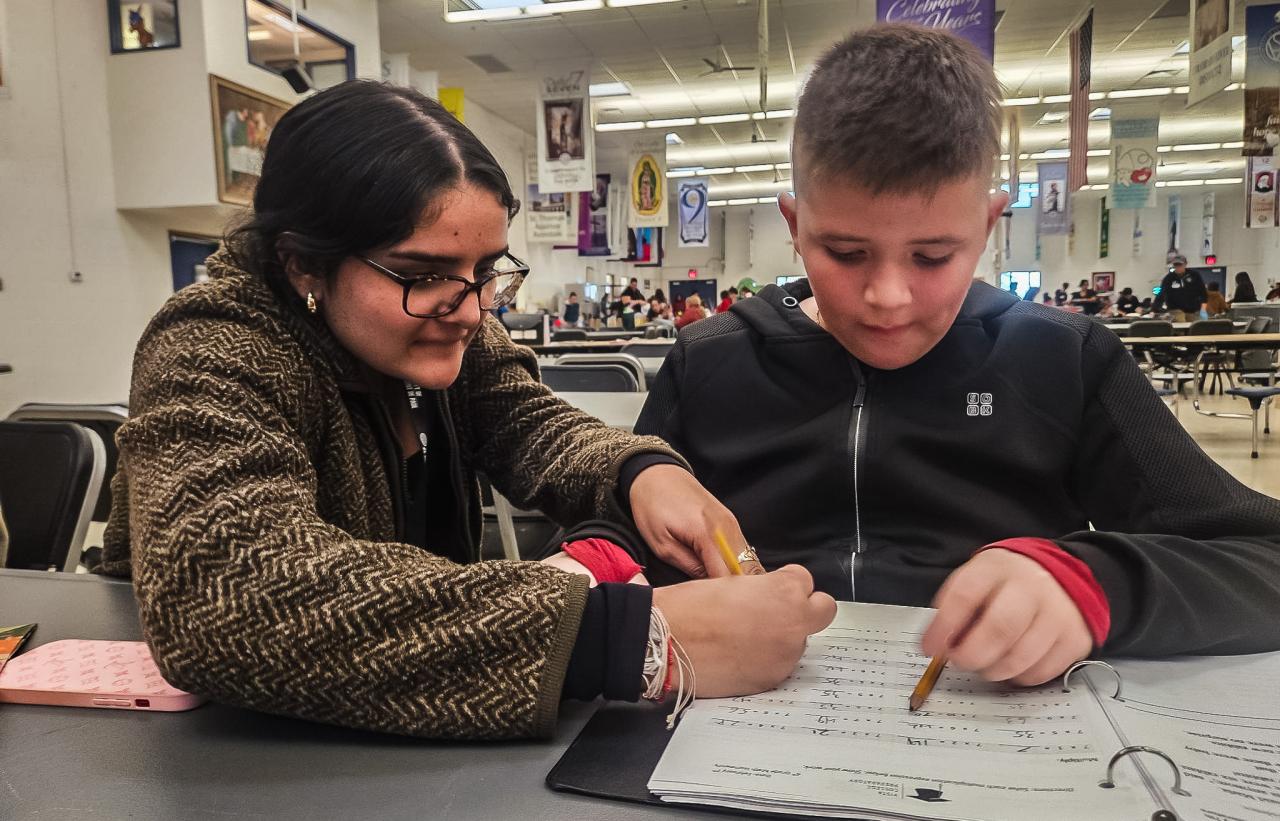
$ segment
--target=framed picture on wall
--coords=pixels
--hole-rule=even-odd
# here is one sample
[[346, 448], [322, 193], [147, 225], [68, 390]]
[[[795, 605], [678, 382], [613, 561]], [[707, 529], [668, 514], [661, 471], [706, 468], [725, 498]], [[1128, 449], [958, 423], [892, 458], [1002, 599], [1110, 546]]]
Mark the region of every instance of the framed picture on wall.
[[1115, 272], [1092, 272], [1092, 289], [1098, 293], [1107, 293], [1114, 291], [1115, 276]]
[[631, 262], [638, 267], [661, 267], [664, 255], [662, 228], [637, 228], [628, 230], [628, 255], [624, 261]]
[[121, 0], [107, 0], [111, 54], [131, 53], [181, 47], [178, 8], [178, 0], [138, 0], [132, 3]]
[[212, 107], [218, 199], [223, 202], [247, 206], [251, 204], [254, 190], [260, 175], [264, 154], [272, 129], [290, 106], [284, 102], [231, 82], [215, 75], [210, 75], [210, 94]]

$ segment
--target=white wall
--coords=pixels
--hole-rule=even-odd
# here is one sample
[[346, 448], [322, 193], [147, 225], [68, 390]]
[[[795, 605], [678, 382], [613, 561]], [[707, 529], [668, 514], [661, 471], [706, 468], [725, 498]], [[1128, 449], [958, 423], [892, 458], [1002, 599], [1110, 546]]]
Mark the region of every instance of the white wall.
[[[209, 70], [286, 99], [294, 99], [278, 78], [246, 63], [242, 8], [236, 0], [182, 0], [182, 49], [145, 54], [109, 55], [105, 5], [77, 0], [7, 0], [6, 84], [11, 96], [0, 100], [0, 361], [13, 364], [14, 373], [0, 375], [0, 416], [25, 401], [115, 401], [127, 398], [133, 348], [148, 319], [172, 292], [167, 231], [217, 234], [234, 209], [212, 206], [213, 160], [207, 74]], [[380, 75], [376, 0], [310, 0], [309, 16], [355, 43], [361, 76]], [[202, 206], [118, 211], [117, 195], [140, 196], [143, 191], [153, 204], [207, 203]], [[138, 162], [128, 175], [116, 176], [114, 148], [137, 153]], [[68, 273], [79, 270], [84, 281], [72, 285]], [[205, 58], [213, 69], [196, 67]], [[173, 155], [189, 158], [171, 165]]]

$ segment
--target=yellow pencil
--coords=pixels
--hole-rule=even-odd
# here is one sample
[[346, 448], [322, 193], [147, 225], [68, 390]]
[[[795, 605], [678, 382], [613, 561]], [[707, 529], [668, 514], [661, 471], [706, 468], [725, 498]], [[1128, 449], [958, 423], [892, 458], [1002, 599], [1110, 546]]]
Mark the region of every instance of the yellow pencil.
[[910, 696], [908, 709], [912, 712], [918, 711], [933, 690], [947, 662], [947, 658], [944, 654], [934, 657]]
[[716, 543], [729, 570], [732, 575], [743, 575], [743, 570], [728, 543], [722, 531], [718, 529], [714, 532]]

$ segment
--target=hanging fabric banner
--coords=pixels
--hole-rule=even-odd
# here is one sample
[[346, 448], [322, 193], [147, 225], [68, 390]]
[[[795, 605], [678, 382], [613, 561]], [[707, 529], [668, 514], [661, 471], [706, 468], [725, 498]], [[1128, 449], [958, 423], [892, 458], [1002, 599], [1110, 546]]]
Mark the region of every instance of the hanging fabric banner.
[[589, 71], [582, 70], [542, 77], [539, 97], [536, 103], [537, 123], [538, 184], [542, 193], [578, 192], [592, 192], [594, 184], [594, 131], [589, 126], [590, 113], [589, 96]]
[[930, 28], [944, 29], [974, 44], [989, 60], [993, 60], [996, 16], [994, 0], [876, 0], [877, 21], [896, 23], [908, 23]]
[[464, 89], [460, 87], [446, 87], [438, 89], [440, 104], [460, 122], [465, 123], [465, 98]]
[[574, 202], [579, 199], [579, 194], [555, 193], [542, 193], [538, 187], [537, 160], [535, 154], [526, 157], [526, 200], [522, 211], [525, 215], [527, 241], [531, 243], [567, 244], [572, 245], [577, 242], [579, 225], [575, 215]]
[[1168, 240], [1166, 252], [1166, 259], [1171, 262], [1176, 257], [1182, 255], [1181, 246], [1181, 222], [1182, 204], [1180, 195], [1174, 194], [1168, 197], [1168, 228], [1167, 232]]
[[1156, 205], [1156, 176], [1159, 121], [1158, 108], [1145, 108], [1113, 113], [1111, 121], [1111, 159], [1109, 196], [1114, 209], [1139, 209]]
[[1104, 196], [1101, 201], [1100, 208], [1099, 258], [1106, 258], [1109, 254], [1110, 220], [1110, 210], [1107, 203], [1107, 198]]
[[1016, 202], [1020, 196], [1020, 120], [1018, 112], [1019, 107], [1011, 107], [1006, 111], [1008, 131], [1008, 177], [1011, 202]]
[[1188, 108], [1224, 89], [1231, 81], [1232, 39], [1232, 17], [1234, 3], [1229, 0], [1189, 0], [1191, 26], [1190, 39]]
[[1090, 8], [1084, 20], [1070, 34], [1070, 50], [1071, 84], [1070, 89], [1068, 146], [1069, 150], [1069, 190], [1074, 193], [1087, 184], [1088, 129], [1090, 110], [1093, 19], [1093, 9]]
[[1039, 231], [1041, 235], [1064, 235], [1070, 233], [1070, 197], [1067, 184], [1068, 170], [1068, 162], [1044, 162], [1037, 165], [1039, 181], [1039, 207], [1038, 211]]
[[1280, 51], [1275, 47], [1280, 40], [1280, 3], [1246, 7], [1246, 60], [1244, 102], [1243, 156], [1272, 156], [1280, 140]]
[[680, 179], [677, 190], [679, 225], [678, 247], [709, 247], [709, 227], [708, 184], [706, 179]]
[[1214, 233], [1215, 201], [1216, 197], [1214, 192], [1209, 192], [1204, 195], [1202, 217], [1202, 234], [1201, 257], [1206, 258], [1214, 255]]
[[1275, 159], [1269, 156], [1248, 157], [1248, 172], [1246, 188], [1246, 203], [1245, 228], [1272, 228], [1276, 226]]
[[612, 254], [611, 229], [611, 215], [610, 200], [614, 199], [610, 184], [612, 175], [606, 174], [595, 175], [594, 190], [580, 194], [578, 213], [578, 250], [580, 256], [608, 256]]
[[629, 163], [630, 208], [627, 223], [628, 228], [665, 227], [669, 223], [666, 199], [666, 145], [664, 136], [638, 142], [632, 150]]

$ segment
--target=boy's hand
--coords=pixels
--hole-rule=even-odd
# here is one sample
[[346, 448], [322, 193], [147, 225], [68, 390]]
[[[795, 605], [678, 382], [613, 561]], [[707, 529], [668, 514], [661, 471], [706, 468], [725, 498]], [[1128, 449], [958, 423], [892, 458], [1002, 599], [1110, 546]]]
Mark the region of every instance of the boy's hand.
[[1073, 663], [1087, 657], [1093, 649], [1093, 638], [1075, 603], [1047, 570], [1034, 560], [1007, 550], [992, 548], [983, 551], [953, 572], [942, 586], [933, 602], [938, 611], [922, 640], [922, 651], [931, 656], [947, 653], [950, 663], [958, 669], [978, 672], [984, 679], [1024, 685], [1039, 685], [1059, 675]]
[[719, 502], [685, 468], [668, 464], [658, 464], [641, 471], [632, 483], [630, 494], [632, 514], [640, 534], [658, 558], [693, 578], [728, 576], [729, 572], [714, 541], [714, 533], [718, 529], [724, 534], [735, 554], [745, 549], [747, 543], [733, 514]]

